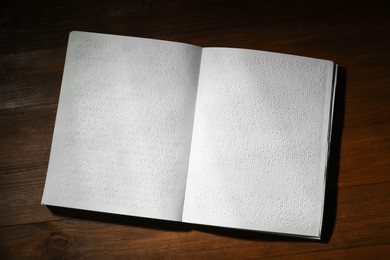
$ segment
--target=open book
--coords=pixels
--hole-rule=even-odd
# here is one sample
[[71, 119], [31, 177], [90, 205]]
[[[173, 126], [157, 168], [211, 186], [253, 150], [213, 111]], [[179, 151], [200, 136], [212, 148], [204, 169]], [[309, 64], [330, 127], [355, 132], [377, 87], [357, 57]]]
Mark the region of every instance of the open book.
[[175, 42], [82, 32], [71, 32], [69, 39], [48, 170], [42, 204], [135, 216], [276, 233], [314, 238], [320, 238], [323, 213], [327, 160], [330, 138], [336, 65], [331, 61], [245, 49], [223, 48], [206, 48]]

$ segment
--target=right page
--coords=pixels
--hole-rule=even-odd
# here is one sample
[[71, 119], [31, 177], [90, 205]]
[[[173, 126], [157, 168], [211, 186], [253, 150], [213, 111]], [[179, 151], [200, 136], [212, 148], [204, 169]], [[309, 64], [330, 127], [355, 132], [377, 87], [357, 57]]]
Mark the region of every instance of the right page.
[[334, 83], [334, 63], [324, 60], [252, 50], [224, 48], [203, 48], [194, 125], [183, 215], [184, 222], [288, 234], [316, 238], [320, 237], [322, 222], [327, 161], [329, 144]]

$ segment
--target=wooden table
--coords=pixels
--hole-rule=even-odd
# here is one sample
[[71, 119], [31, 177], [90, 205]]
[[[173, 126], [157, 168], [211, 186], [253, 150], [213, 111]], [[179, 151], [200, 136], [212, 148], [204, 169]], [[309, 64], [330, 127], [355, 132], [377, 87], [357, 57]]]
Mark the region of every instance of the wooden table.
[[[289, 1], [237, 1], [219, 0], [170, 1], [164, 0], [96, 1], [23, 1], [8, 0], [1, 3], [0, 10], [0, 259], [46, 258], [93, 258], [102, 259], [117, 258], [252, 259], [265, 258], [294, 259], [311, 258], [390, 259], [390, 141], [390, 5], [385, 1], [300, 1], [294, 4]], [[47, 207], [40, 204], [46, 173], [62, 75], [68, 34], [71, 29], [178, 41], [204, 46], [239, 47], [286, 53], [332, 60], [341, 66], [337, 96], [331, 159], [329, 164], [323, 240], [315, 241], [251, 232], [73, 210]]]

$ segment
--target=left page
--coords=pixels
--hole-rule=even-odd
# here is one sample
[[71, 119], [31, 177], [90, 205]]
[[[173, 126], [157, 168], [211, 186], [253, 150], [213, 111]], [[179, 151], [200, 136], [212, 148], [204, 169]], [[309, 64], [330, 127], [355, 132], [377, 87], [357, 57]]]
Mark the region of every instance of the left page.
[[41, 204], [177, 221], [181, 220], [187, 172], [199, 70], [202, 49], [196, 46], [179, 43], [139, 38], [80, 32], [70, 32], [64, 71], [46, 182]]

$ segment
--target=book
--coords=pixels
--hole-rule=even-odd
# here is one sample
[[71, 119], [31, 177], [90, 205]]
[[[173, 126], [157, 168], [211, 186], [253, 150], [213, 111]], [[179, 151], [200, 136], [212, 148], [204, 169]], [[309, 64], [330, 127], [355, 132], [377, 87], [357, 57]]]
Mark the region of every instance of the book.
[[315, 239], [320, 239], [323, 214], [327, 164], [330, 142], [337, 65], [331, 61], [248, 49], [201, 47], [183, 43], [123, 36], [74, 31], [69, 36], [59, 101], [42, 204], [117, 214], [289, 235]]

